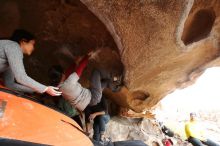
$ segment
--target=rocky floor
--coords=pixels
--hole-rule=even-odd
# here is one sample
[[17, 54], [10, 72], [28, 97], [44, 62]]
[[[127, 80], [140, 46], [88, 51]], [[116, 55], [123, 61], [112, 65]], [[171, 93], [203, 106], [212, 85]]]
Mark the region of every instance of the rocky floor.
[[[119, 117], [113, 117], [110, 121], [107, 126], [106, 136], [109, 137], [111, 137], [112, 141], [131, 140], [141, 140], [143, 141], [150, 146], [151, 146], [152, 142], [155, 141], [159, 142], [161, 146], [162, 144], [162, 142], [161, 142], [164, 137], [164, 136], [158, 127], [154, 120], [145, 119], [139, 118], [135, 118], [135, 119]], [[176, 146], [190, 146], [190, 144], [178, 138], [172, 138], [172, 140]]]

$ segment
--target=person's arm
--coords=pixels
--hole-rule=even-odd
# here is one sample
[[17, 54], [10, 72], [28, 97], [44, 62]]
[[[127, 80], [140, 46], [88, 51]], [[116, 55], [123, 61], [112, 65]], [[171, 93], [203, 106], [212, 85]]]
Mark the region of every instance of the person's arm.
[[64, 74], [65, 74], [65, 79], [66, 79], [74, 72], [76, 67], [76, 63], [74, 61], [74, 63], [70, 65], [67, 69]]
[[10, 43], [10, 44], [6, 46], [5, 51], [6, 56], [10, 67], [14, 75], [17, 82], [30, 88], [37, 92], [42, 93], [46, 92], [51, 95], [54, 96], [58, 96], [62, 93], [57, 91], [56, 90], [57, 88], [49, 86], [50, 87], [46, 87], [46, 86], [41, 84], [37, 82], [31, 78], [26, 74], [23, 62], [23, 55], [21, 51], [21, 49], [18, 44], [14, 43]]
[[65, 72], [65, 79], [66, 79], [74, 72], [76, 72], [79, 77], [80, 77], [83, 71], [87, 65], [88, 63], [89, 56], [87, 55], [83, 57], [83, 60], [82, 58], [77, 66], [76, 65], [75, 61], [69, 68], [68, 66], [68, 68]]
[[90, 120], [94, 120], [96, 116], [105, 115], [105, 111], [99, 111], [101, 112], [96, 112], [92, 114], [90, 114], [89, 118]]
[[87, 65], [88, 63], [89, 56], [87, 54], [80, 62], [78, 66], [76, 68], [76, 72], [79, 77], [80, 77], [83, 71]]
[[4, 81], [4, 85], [8, 88], [13, 89], [13, 90], [27, 93], [33, 93], [34, 91], [30, 88], [19, 84], [15, 82], [15, 79], [13, 74], [10, 68], [6, 70], [3, 74]]

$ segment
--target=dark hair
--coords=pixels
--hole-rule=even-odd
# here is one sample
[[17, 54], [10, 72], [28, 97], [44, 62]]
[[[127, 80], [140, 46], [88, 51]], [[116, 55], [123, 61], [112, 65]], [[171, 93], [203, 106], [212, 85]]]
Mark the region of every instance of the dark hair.
[[53, 86], [57, 86], [59, 83], [61, 81], [63, 72], [64, 72], [62, 67], [59, 65], [56, 65], [52, 66], [48, 72], [48, 75], [50, 80], [50, 84]]
[[198, 115], [194, 112], [192, 112], [191, 111], [190, 116], [196, 116]]
[[21, 29], [16, 29], [13, 33], [10, 39], [10, 40], [14, 41], [18, 43], [20, 43], [20, 41], [30, 42], [28, 41], [32, 40], [35, 40], [35, 36], [29, 32], [25, 30]]

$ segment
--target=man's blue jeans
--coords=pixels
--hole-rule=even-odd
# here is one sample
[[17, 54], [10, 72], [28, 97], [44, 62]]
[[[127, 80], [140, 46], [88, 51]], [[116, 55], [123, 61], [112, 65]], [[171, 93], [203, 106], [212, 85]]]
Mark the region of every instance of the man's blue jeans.
[[199, 139], [191, 137], [189, 137], [188, 140], [193, 146], [202, 146], [206, 145], [209, 146], [220, 146], [220, 145], [209, 139], [208, 139], [205, 141], [200, 141]]
[[104, 134], [106, 126], [106, 125], [110, 119], [110, 116], [108, 115], [101, 115], [96, 117], [95, 117], [93, 125], [94, 134], [93, 137], [94, 140], [99, 141], [101, 140], [101, 135]]

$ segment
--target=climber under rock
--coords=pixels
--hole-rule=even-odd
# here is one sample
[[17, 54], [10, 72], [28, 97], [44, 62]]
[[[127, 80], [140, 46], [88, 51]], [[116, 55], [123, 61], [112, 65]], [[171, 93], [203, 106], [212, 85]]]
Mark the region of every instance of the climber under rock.
[[87, 64], [89, 59], [94, 59], [98, 52], [91, 51], [91, 52], [82, 59], [79, 64], [75, 69], [75, 72], [71, 73], [68, 78], [59, 85], [60, 91], [61, 91], [64, 98], [69, 101], [71, 105], [75, 107], [79, 110], [82, 111], [89, 105], [93, 106], [100, 102], [102, 97], [102, 92], [104, 88], [109, 88], [113, 91], [116, 91], [121, 84], [121, 81], [118, 76], [112, 76], [111, 73], [106, 71], [107, 70], [95, 69], [92, 73], [90, 83], [91, 85], [89, 89], [82, 87], [80, 83], [77, 81], [79, 80], [81, 75]]

